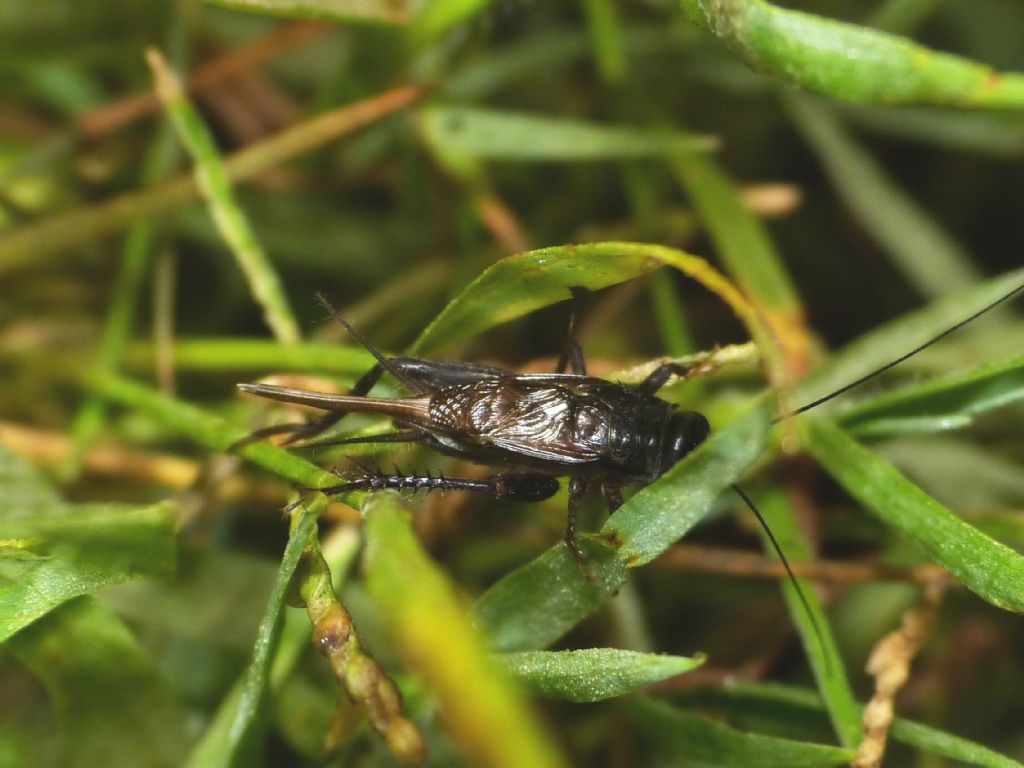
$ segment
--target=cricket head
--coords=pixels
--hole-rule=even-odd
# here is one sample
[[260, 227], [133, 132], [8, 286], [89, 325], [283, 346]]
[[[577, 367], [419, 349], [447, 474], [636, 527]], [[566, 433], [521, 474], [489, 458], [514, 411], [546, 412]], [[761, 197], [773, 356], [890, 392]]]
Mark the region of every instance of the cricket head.
[[663, 474], [675, 464], [705, 441], [710, 432], [710, 425], [706, 418], [700, 413], [693, 411], [676, 411], [671, 414], [664, 436], [661, 453], [661, 464], [659, 474]]

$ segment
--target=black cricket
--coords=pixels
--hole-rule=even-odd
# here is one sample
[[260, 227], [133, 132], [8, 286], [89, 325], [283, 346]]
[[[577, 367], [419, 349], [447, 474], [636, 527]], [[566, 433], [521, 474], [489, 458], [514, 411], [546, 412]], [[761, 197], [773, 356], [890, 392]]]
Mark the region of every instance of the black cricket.
[[[513, 469], [481, 479], [363, 471], [362, 475], [332, 487], [315, 489], [329, 495], [359, 490], [410, 489], [478, 491], [511, 501], [538, 502], [553, 496], [559, 489], [558, 476], [570, 476], [568, 514], [564, 540], [577, 558], [584, 559], [575, 537], [575, 518], [581, 497], [592, 484], [601, 487], [611, 513], [622, 504], [621, 487], [631, 483], [649, 484], [701, 444], [711, 431], [707, 419], [696, 411], [682, 411], [655, 395], [673, 375], [686, 376], [691, 370], [671, 362], [660, 366], [635, 388], [588, 376], [580, 346], [570, 336], [555, 373], [520, 375], [496, 367], [404, 357], [386, 358], [319, 295], [325, 307], [379, 362], [344, 396], [256, 383], [238, 384], [240, 390], [267, 398], [327, 410], [327, 416], [304, 425], [281, 425], [254, 433], [252, 437], [291, 432], [290, 442], [311, 438], [332, 426], [347, 412], [375, 412], [390, 415], [400, 430], [387, 434], [322, 441], [308, 445], [415, 442], [452, 456]], [[406, 398], [374, 398], [366, 395], [386, 370], [414, 395]]]

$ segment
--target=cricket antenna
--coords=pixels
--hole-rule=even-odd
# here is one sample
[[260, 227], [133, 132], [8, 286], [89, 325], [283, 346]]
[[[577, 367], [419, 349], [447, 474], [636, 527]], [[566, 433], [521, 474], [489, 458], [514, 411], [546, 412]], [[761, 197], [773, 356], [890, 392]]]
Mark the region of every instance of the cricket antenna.
[[793, 571], [778, 542], [763, 516], [751, 499], [738, 484], [733, 483], [731, 487], [752, 512], [765, 532], [786, 571], [806, 614], [810, 621], [818, 642], [825, 665], [825, 676], [831, 676], [832, 672], [831, 658], [825, 642], [824, 635], [813, 611]]
[[892, 361], [861, 377], [811, 402], [801, 406], [791, 412], [773, 419], [772, 423], [775, 424], [809, 411], [853, 389], [875, 377], [893, 368], [994, 309], [1024, 291], [1024, 283], [1015, 288], [966, 318], [949, 327], [930, 339]]
[[397, 380], [416, 394], [425, 394], [426, 390], [419, 384], [396, 368], [369, 340], [349, 323], [334, 307], [319, 290], [314, 295], [321, 304], [328, 312], [345, 330], [377, 360], [380, 365]]

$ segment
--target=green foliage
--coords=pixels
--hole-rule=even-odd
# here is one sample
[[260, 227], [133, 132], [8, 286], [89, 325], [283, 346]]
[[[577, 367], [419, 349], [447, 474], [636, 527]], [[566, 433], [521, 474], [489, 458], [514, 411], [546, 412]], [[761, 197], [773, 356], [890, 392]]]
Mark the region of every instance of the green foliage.
[[[391, 765], [427, 746], [427, 765], [598, 765], [617, 747], [639, 766], [828, 766], [849, 764], [862, 740], [866, 654], [917, 600], [921, 566], [940, 565], [955, 580], [896, 703], [885, 764], [1021, 766], [1020, 612], [1024, 609], [1023, 357], [1024, 328], [1010, 302], [867, 384], [794, 420], [779, 415], [835, 391], [939, 336], [1022, 284], [1019, 161], [1024, 154], [1024, 11], [1012, 4], [897, 0], [778, 5], [760, 0], [680, 0], [676, 3], [491, 3], [486, 0], [207, 0], [140, 14], [134, 3], [79, 4], [13, 0], [0, 4], [0, 655], [0, 765]], [[293, 450], [270, 439], [240, 443], [254, 428], [302, 419], [302, 413], [235, 395], [237, 381], [277, 375], [288, 385], [344, 391], [373, 365], [373, 357], [324, 314], [312, 294], [319, 289], [385, 351], [546, 371], [564, 348], [568, 298], [584, 287], [575, 326], [592, 374], [637, 383], [666, 356], [709, 369], [660, 393], [681, 408], [708, 414], [712, 437], [652, 484], [625, 488], [625, 503], [605, 519], [595, 492], [580, 511], [581, 564], [560, 540], [566, 496], [529, 506], [485, 499], [359, 494], [329, 500], [314, 491], [360, 470], [344, 459], [393, 446]], [[778, 573], [773, 548], [754, 554], [753, 520], [729, 486], [746, 487], [800, 578], [775, 589], [741, 577]], [[399, 446], [394, 459], [401, 468], [460, 476], [476, 470], [418, 446]], [[366, 436], [390, 430], [387, 420], [347, 417], [332, 434]], [[394, 397], [401, 389], [385, 376], [375, 393]]]

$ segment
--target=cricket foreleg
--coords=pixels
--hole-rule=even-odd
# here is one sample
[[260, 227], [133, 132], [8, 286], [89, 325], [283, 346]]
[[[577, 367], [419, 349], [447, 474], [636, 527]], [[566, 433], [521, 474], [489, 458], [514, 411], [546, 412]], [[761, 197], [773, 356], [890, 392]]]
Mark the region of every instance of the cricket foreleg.
[[559, 483], [556, 478], [538, 473], [501, 473], [481, 479], [458, 478], [437, 474], [386, 474], [378, 472], [365, 472], [360, 476], [333, 486], [308, 490], [316, 490], [328, 495], [333, 495], [356, 491], [373, 491], [410, 489], [414, 490], [469, 491], [487, 493], [499, 499], [517, 502], [539, 502], [551, 497], [559, 490]]

